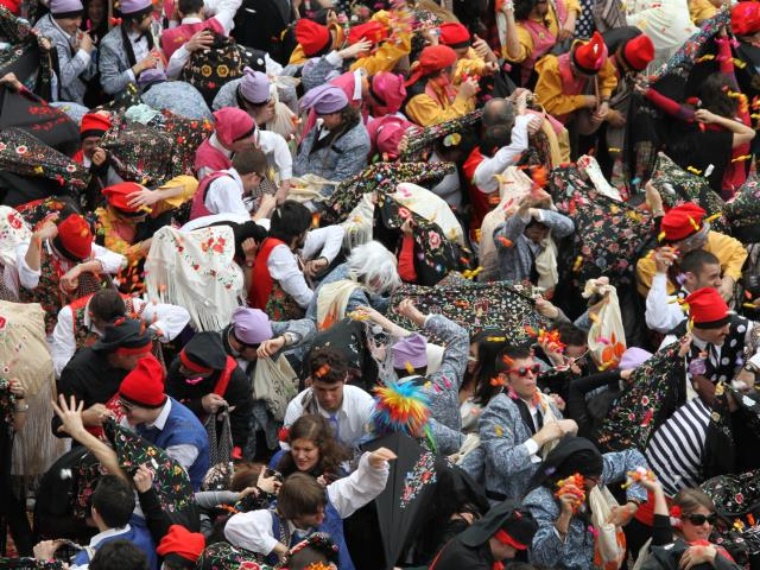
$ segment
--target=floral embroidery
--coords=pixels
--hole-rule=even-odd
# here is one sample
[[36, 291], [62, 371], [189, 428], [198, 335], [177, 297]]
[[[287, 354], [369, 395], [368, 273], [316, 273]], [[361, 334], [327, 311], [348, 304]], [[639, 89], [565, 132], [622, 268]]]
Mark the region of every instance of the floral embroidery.
[[426, 486], [436, 483], [437, 479], [437, 473], [435, 469], [435, 458], [433, 454], [429, 452], [425, 452], [420, 457], [411, 471], [407, 473], [404, 483], [404, 488], [400, 503], [400, 508], [405, 509], [421, 492]]

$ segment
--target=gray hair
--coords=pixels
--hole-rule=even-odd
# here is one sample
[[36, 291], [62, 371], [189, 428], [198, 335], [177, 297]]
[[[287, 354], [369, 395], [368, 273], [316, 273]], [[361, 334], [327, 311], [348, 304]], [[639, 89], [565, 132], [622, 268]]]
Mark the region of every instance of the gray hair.
[[349, 275], [356, 281], [362, 284], [375, 294], [389, 293], [401, 285], [401, 279], [397, 270], [397, 260], [394, 254], [377, 241], [370, 241], [353, 249], [347, 261]]

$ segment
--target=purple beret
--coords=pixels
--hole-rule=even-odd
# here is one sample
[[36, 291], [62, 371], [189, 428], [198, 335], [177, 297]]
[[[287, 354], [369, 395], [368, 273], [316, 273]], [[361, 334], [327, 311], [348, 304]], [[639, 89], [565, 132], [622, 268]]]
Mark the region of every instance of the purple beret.
[[232, 323], [234, 330], [234, 335], [240, 342], [251, 345], [259, 344], [273, 337], [273, 333], [269, 318], [262, 310], [242, 307], [233, 312]]
[[127, 15], [136, 13], [144, 10], [152, 6], [152, 0], [121, 0], [121, 2], [119, 10], [122, 15]]
[[637, 347], [630, 347], [623, 354], [619, 366], [619, 370], [635, 369], [652, 357], [652, 353]]
[[403, 338], [394, 344], [392, 348], [393, 354], [393, 368], [402, 370], [407, 369], [410, 364], [415, 369], [424, 367], [428, 365], [426, 350], [427, 343], [426, 338], [418, 333], [414, 333]]
[[257, 105], [265, 103], [269, 99], [270, 93], [270, 82], [266, 74], [258, 71], [255, 71], [246, 66], [244, 70], [244, 75], [239, 86], [241, 95], [246, 101]]
[[54, 17], [59, 16], [74, 15], [81, 14], [84, 9], [82, 2], [79, 0], [51, 0], [49, 6], [50, 12]]
[[348, 106], [349, 102], [345, 92], [341, 89], [330, 84], [325, 84], [310, 90], [305, 94], [301, 101], [301, 109], [308, 109], [313, 108], [318, 115], [324, 115], [338, 112]]

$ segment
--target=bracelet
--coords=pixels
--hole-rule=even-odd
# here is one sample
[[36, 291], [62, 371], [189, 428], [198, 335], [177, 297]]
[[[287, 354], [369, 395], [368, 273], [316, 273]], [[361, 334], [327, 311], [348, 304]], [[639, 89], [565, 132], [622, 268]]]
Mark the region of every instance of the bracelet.
[[24, 413], [28, 411], [31, 405], [27, 404], [22, 407], [15, 406], [14, 409], [14, 413]]

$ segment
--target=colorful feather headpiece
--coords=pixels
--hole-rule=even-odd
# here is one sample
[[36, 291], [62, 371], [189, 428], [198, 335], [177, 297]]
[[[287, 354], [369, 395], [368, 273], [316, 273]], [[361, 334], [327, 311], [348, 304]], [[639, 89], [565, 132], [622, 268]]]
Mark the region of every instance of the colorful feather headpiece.
[[421, 378], [413, 377], [396, 382], [389, 382], [374, 389], [375, 395], [375, 410], [370, 421], [374, 428], [375, 434], [379, 436], [400, 431], [411, 436], [419, 435], [426, 425], [430, 416], [428, 396], [423, 392], [423, 387], [416, 382]]

